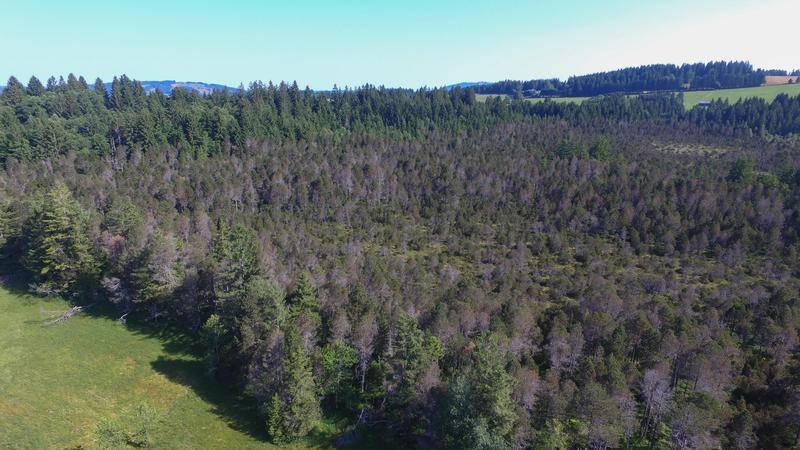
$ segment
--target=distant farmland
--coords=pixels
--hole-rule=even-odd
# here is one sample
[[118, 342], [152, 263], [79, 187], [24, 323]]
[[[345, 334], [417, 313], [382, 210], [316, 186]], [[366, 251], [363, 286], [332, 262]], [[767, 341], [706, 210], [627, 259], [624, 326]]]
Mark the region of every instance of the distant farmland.
[[727, 99], [731, 104], [743, 98], [758, 97], [770, 102], [779, 94], [784, 93], [793, 96], [800, 94], [800, 84], [786, 84], [784, 85], [776, 85], [734, 89], [725, 89], [709, 91], [692, 91], [684, 93], [684, 106], [688, 109], [692, 108], [702, 100], [710, 100]]
[[[745, 88], [731, 89], [725, 89], [702, 91], [692, 91], [684, 92], [684, 105], [686, 109], [690, 109], [698, 104], [701, 100], [711, 100], [726, 99], [732, 103], [744, 98], [757, 97], [770, 102], [779, 94], [784, 93], [793, 96], [800, 95], [800, 84], [786, 84], [782, 85], [775, 85]], [[587, 97], [559, 97], [555, 98], [550, 98], [553, 102], [564, 103], [570, 102], [581, 103], [589, 98]], [[503, 97], [507, 99], [508, 95], [477, 94], [477, 100], [484, 101], [490, 97]], [[536, 103], [543, 102], [545, 98], [529, 98], [528, 101]]]

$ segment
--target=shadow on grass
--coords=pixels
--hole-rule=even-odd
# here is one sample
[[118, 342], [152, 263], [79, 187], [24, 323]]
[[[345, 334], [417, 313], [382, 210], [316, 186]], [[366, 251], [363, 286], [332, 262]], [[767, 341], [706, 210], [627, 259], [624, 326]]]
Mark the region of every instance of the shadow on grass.
[[202, 399], [213, 406], [213, 411], [231, 428], [249, 435], [261, 441], [267, 442], [268, 438], [266, 431], [265, 423], [261, 420], [255, 400], [248, 396], [233, 394], [222, 386], [208, 378], [204, 373], [203, 361], [183, 359], [170, 359], [161, 357], [150, 363], [154, 370], [162, 374], [172, 381], [190, 388]]
[[[125, 324], [127, 329], [141, 336], [159, 340], [167, 353], [184, 355], [202, 358], [204, 354], [204, 348], [201, 342], [186, 329], [171, 321], [165, 320], [154, 322], [145, 320], [139, 315], [131, 314]], [[7, 290], [19, 297], [28, 304], [39, 302], [48, 298], [61, 298], [73, 305], [92, 305], [80, 313], [81, 315], [103, 319], [118, 321], [122, 314], [116, 307], [96, 295], [92, 299], [88, 296], [60, 297], [56, 296], [48, 297], [32, 293], [29, 286], [31, 279], [23, 272], [19, 272], [12, 275], [0, 275], [0, 285]], [[41, 321], [33, 320], [24, 321], [27, 324], [44, 324], [47, 318], [43, 317]], [[52, 318], [58, 317], [66, 308], [62, 311], [47, 311]]]
[[[123, 326], [136, 335], [146, 339], [157, 339], [169, 357], [160, 357], [150, 363], [152, 368], [174, 382], [189, 388], [203, 400], [212, 406], [212, 412], [231, 428], [265, 443], [269, 441], [265, 423], [258, 411], [255, 399], [249, 396], [232, 391], [206, 375], [206, 369], [203, 360], [205, 353], [205, 347], [197, 335], [171, 321], [149, 322], [138, 315], [131, 315]], [[87, 315], [118, 321], [120, 314], [114, 306], [107, 303], [101, 303], [87, 311]]]
[[[161, 344], [166, 352], [173, 355], [178, 355], [189, 356], [201, 360], [205, 354], [205, 348], [199, 337], [171, 322], [153, 323], [134, 318], [133, 320], [128, 320], [125, 326], [135, 334], [148, 338], [157, 339]], [[201, 376], [204, 371], [201, 363], [199, 368]]]

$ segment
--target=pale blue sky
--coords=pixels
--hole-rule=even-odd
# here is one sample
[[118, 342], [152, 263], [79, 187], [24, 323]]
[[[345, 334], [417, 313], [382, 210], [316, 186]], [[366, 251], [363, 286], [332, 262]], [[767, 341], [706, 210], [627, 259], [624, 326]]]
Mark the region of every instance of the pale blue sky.
[[559, 77], [656, 62], [692, 62], [725, 59], [748, 60], [758, 67], [800, 69], [800, 54], [795, 22], [800, 15], [800, 0], [700, 0], [522, 1], [518, 0], [462, 1], [302, 0], [276, 2], [248, 0], [210, 1], [59, 1], [2, 1], [0, 36], [0, 80], [13, 74], [25, 82], [32, 73], [44, 80], [51, 74], [81, 73], [91, 81], [98, 76], [107, 81], [117, 73], [143, 80], [173, 79], [222, 83], [234, 86], [254, 80], [294, 80], [317, 89], [367, 83], [410, 87], [435, 86], [463, 81]]

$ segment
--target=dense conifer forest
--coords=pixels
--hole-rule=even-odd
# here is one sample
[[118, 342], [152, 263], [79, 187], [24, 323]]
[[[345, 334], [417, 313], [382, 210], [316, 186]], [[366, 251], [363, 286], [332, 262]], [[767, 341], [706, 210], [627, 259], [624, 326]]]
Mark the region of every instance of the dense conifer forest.
[[[204, 343], [207, 375], [259, 402], [259, 418], [274, 444], [290, 443], [309, 434], [322, 418], [344, 419], [348, 425], [336, 444], [357, 444], [365, 433], [408, 447], [465, 449], [680, 448], [783, 449], [800, 444], [800, 97], [722, 102], [685, 111], [679, 94], [611, 95], [577, 104], [537, 103], [496, 98], [479, 103], [474, 89], [388, 89], [371, 86], [320, 93], [291, 84], [254, 83], [239, 92], [147, 94], [138, 82], [121, 75], [109, 90], [71, 74], [66, 80], [10, 79], [0, 101], [0, 242], [7, 272], [28, 278], [33, 292], [71, 297], [76, 304], [107, 303], [121, 316], [161, 325], [172, 322], [196, 334]], [[735, 64], [660, 67], [571, 79], [562, 87], [577, 96], [605, 92], [621, 80], [642, 73], [640, 89], [673, 88], [672, 84], [749, 86], [755, 74], [750, 66]]]

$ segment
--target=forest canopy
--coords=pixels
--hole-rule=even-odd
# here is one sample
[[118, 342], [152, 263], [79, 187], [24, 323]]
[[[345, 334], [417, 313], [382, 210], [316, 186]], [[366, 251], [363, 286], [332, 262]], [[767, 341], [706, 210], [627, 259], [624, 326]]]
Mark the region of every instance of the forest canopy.
[[[290, 84], [254, 83], [239, 92], [215, 91], [206, 97], [177, 88], [168, 97], [122, 75], [110, 87], [71, 75], [64, 81], [10, 80], [0, 99], [0, 242], [7, 271], [25, 276], [33, 291], [106, 304], [120, 315], [159, 325], [166, 321], [182, 326], [203, 341], [206, 373], [259, 402], [259, 417], [274, 444], [290, 443], [309, 435], [324, 417], [345, 420], [344, 444], [374, 430], [388, 441], [421, 448], [697, 448], [778, 449], [800, 445], [800, 103], [800, 96], [713, 103], [685, 111], [679, 94], [612, 95], [578, 104], [476, 99], [475, 89], [389, 89], [370, 86], [319, 93]], [[674, 82], [717, 83], [750, 84], [750, 67], [735, 64], [653, 68], [655, 80], [680, 71]], [[594, 78], [566, 82], [577, 96], [606, 85]]]
[[371, 86], [320, 93], [300, 89], [296, 83], [265, 84], [257, 82], [240, 91], [217, 90], [206, 97], [177, 88], [169, 97], [157, 91], [148, 95], [140, 83], [125, 76], [114, 79], [108, 92], [99, 78], [91, 88], [83, 78], [69, 75], [66, 81], [50, 78], [45, 86], [33, 76], [26, 87], [12, 76], [0, 102], [0, 159], [38, 160], [72, 152], [105, 155], [114, 153], [119, 146], [147, 149], [188, 148], [196, 155], [220, 154], [262, 140], [295, 141], [321, 139], [340, 139], [351, 132], [402, 140], [423, 139], [431, 132], [442, 131], [456, 133], [542, 117], [558, 117], [577, 124], [600, 119], [673, 123], [677, 121], [688, 122], [729, 134], [736, 133], [786, 135], [800, 132], [800, 98], [781, 94], [771, 103], [758, 99], [749, 99], [732, 104], [720, 100], [685, 112], [679, 94], [663, 94], [628, 97], [617, 95], [585, 102], [579, 105], [550, 102], [533, 103], [495, 98], [477, 102], [474, 89], [388, 89]]

